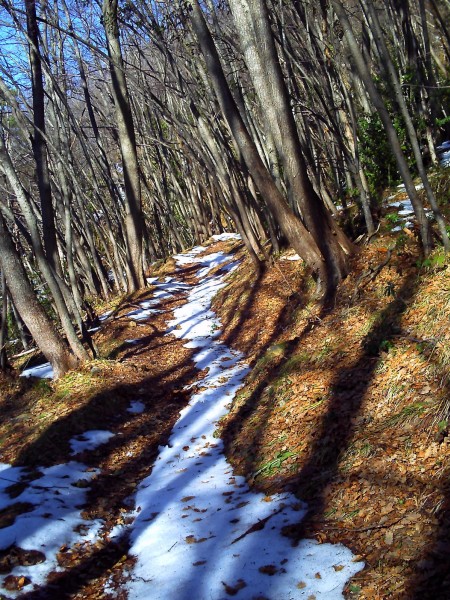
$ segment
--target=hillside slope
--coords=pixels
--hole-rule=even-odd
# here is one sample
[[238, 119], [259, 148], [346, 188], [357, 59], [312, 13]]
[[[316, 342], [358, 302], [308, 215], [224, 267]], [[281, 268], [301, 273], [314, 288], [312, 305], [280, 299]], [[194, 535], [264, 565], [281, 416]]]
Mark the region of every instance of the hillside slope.
[[[340, 289], [334, 307], [325, 312], [311, 299], [314, 285], [301, 263], [288, 253], [277, 258], [257, 277], [238, 242], [224, 242], [221, 246], [245, 260], [213, 302], [222, 323], [221, 340], [244, 354], [253, 368], [219, 428], [229, 460], [250, 484], [268, 495], [289, 490], [308, 502], [309, 512], [301, 524], [284, 532], [295, 540], [307, 536], [321, 541], [343, 542], [365, 561], [367, 567], [346, 587], [349, 598], [445, 598], [449, 595], [448, 562], [448, 483], [449, 447], [447, 434], [449, 341], [448, 322], [450, 279], [445, 258], [438, 253], [425, 262], [420, 259], [414, 239], [409, 235], [398, 245], [390, 236], [377, 238], [354, 257], [352, 272]], [[107, 428], [121, 436], [82, 457], [90, 467], [101, 467], [102, 476], [93, 479], [85, 510], [87, 518], [103, 519], [111, 528], [127, 520], [129, 495], [149, 472], [158, 448], [166, 442], [177, 416], [189, 399], [185, 388], [200, 377], [192, 361], [193, 352], [175, 338], [166, 336], [166, 313], [153, 314], [148, 321], [135, 321], [128, 315], [152, 295], [149, 289], [123, 301], [95, 337], [104, 357], [56, 382], [13, 380], [2, 381], [1, 460], [19, 466], [50, 466], [70, 459], [70, 439], [87, 431]], [[134, 561], [126, 555], [127, 545], [112, 543], [105, 538], [96, 548], [81, 546], [69, 553], [61, 549], [59, 560], [67, 568], [64, 577], [55, 573], [54, 584], [70, 598], [104, 597], [104, 581], [121, 582]], [[8, 526], [25, 507], [2, 512], [2, 527]], [[169, 310], [185, 302], [182, 297], [163, 299], [163, 308]], [[145, 412], [130, 415], [126, 408], [138, 400], [145, 405]], [[175, 263], [169, 261], [155, 276], [171, 276]], [[0, 557], [4, 570], [13, 561], [11, 550]]]

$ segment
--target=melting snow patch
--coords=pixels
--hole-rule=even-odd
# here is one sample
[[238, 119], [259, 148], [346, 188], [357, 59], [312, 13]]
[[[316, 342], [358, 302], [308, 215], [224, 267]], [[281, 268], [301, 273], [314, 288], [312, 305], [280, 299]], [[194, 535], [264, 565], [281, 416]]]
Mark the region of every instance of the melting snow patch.
[[440, 165], [444, 167], [450, 167], [450, 150], [447, 151], [440, 154]]
[[132, 414], [139, 414], [143, 413], [145, 409], [145, 405], [140, 401], [132, 401], [129, 408], [126, 411]]
[[75, 455], [85, 451], [90, 451], [107, 442], [115, 435], [109, 431], [99, 430], [90, 430], [73, 438], [69, 441], [72, 450], [70, 454]]
[[196, 259], [198, 254], [199, 254], [207, 249], [201, 246], [197, 246], [189, 252], [181, 254], [175, 255], [174, 258], [177, 262], [179, 267], [193, 263]]
[[163, 311], [155, 309], [154, 309], [137, 309], [135, 310], [130, 312], [125, 315], [136, 321], [142, 321], [147, 319], [152, 315], [159, 314]]
[[32, 377], [45, 378], [52, 379], [54, 375], [52, 367], [50, 363], [45, 363], [40, 365], [26, 369], [21, 373], [20, 377]]
[[[197, 368], [207, 370], [207, 374], [199, 384], [201, 391], [193, 395], [188, 406], [182, 410], [166, 447], [162, 448], [151, 475], [141, 482], [135, 497], [136, 511], [131, 533], [131, 552], [137, 559], [126, 588], [131, 600], [173, 600], [190, 600], [194, 598], [217, 600], [236, 594], [243, 598], [263, 596], [272, 600], [313, 597], [334, 600], [341, 597], [345, 582], [363, 567], [363, 563], [353, 563], [351, 551], [341, 545], [320, 544], [306, 539], [295, 548], [281, 533], [282, 527], [298, 523], [305, 514], [305, 506], [292, 495], [282, 494], [269, 497], [251, 492], [243, 477], [235, 476], [223, 453], [223, 442], [213, 436], [219, 419], [227, 413], [228, 407], [249, 369], [242, 361], [242, 355], [216, 340], [220, 324], [211, 308], [211, 300], [218, 290], [226, 284], [220, 276], [208, 276], [190, 290], [187, 303], [175, 310], [170, 332], [187, 341], [186, 346], [199, 349], [194, 358]], [[195, 249], [186, 256], [178, 255], [178, 264], [198, 263], [202, 273], [209, 273], [208, 256], [195, 258], [199, 252]], [[226, 255], [210, 255], [211, 265], [220, 264]]]
[[282, 260], [297, 261], [301, 260], [301, 257], [297, 254], [292, 254], [294, 255], [285, 256], [281, 257]]
[[99, 317], [99, 321], [102, 322], [106, 320], [111, 314], [112, 316], [113, 311], [111, 310], [106, 312], [100, 316]]
[[[0, 530], [0, 549], [5, 550], [11, 546], [15, 546], [27, 551], [38, 551], [37, 564], [25, 564], [15, 566], [10, 573], [15, 576], [29, 578], [34, 585], [43, 585], [50, 571], [61, 571], [56, 557], [63, 544], [69, 552], [71, 546], [95, 540], [102, 525], [101, 521], [86, 521], [81, 517], [80, 508], [86, 501], [86, 491], [92, 478], [98, 472], [76, 462], [70, 462], [39, 470], [42, 476], [32, 481], [27, 481], [23, 470], [2, 464], [0, 468], [0, 510], [20, 503], [30, 511], [17, 515], [13, 524]], [[6, 490], [7, 485], [23, 480], [24, 491], [12, 499]], [[9, 597], [18, 597], [22, 592], [8, 591]], [[0, 576], [0, 585], [4, 582], [7, 575], [3, 573]], [[30, 589], [27, 585], [23, 591]]]
[[219, 241], [236, 240], [240, 240], [241, 238], [242, 237], [238, 234], [234, 233], [224, 233], [220, 234], [212, 235], [212, 239]]
[[400, 209], [399, 213], [399, 215], [401, 211], [407, 211], [411, 213], [415, 212], [414, 211], [412, 204], [409, 198], [400, 201], [392, 202], [389, 203], [389, 207], [398, 208]]
[[445, 141], [440, 145], [435, 148], [440, 152], [449, 150], [450, 152], [450, 140], [446, 140], [448, 141]]

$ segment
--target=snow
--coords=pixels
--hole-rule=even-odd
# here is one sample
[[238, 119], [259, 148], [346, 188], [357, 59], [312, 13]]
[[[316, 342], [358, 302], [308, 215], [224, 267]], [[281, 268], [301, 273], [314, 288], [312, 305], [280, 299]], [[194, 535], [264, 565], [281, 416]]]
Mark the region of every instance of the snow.
[[171, 277], [166, 277], [164, 282], [159, 282], [157, 278], [147, 278], [147, 281], [156, 288], [153, 293], [153, 298], [139, 303], [139, 308], [127, 313], [127, 316], [136, 321], [142, 321], [147, 320], [150, 316], [164, 312], [163, 310], [157, 309], [152, 307], [159, 305], [161, 301], [174, 297], [175, 294], [184, 292], [190, 289], [188, 285], [175, 280]]
[[[24, 469], [0, 464], [0, 511], [17, 503], [29, 503], [31, 510], [17, 516], [13, 524], [0, 530], [0, 549], [4, 550], [10, 546], [15, 545], [26, 550], [37, 550], [45, 554], [45, 561], [35, 565], [13, 567], [12, 575], [29, 577], [34, 585], [43, 585], [49, 573], [54, 570], [61, 571], [56, 556], [62, 545], [70, 546], [94, 541], [98, 535], [102, 521], [84, 521], [79, 508], [86, 502], [86, 491], [90, 481], [98, 472], [94, 469], [89, 469], [76, 461], [39, 469], [40, 477], [29, 482]], [[11, 498], [6, 490], [13, 482], [25, 482], [25, 490], [19, 495]], [[17, 597], [21, 592], [8, 592], [8, 597]], [[4, 581], [6, 574], [0, 574], [0, 585]]]
[[154, 284], [158, 281], [159, 277], [147, 277], [146, 280], [149, 285], [153, 285]]
[[137, 401], [132, 401], [129, 408], [127, 408], [127, 412], [131, 413], [132, 414], [139, 414], [143, 413], [145, 409], [145, 405], [140, 401], [136, 400]]
[[172, 298], [175, 294], [184, 292], [189, 289], [189, 285], [183, 283], [176, 280], [172, 277], [166, 277], [164, 282], [157, 281], [158, 278], [150, 278], [155, 280], [152, 284], [157, 288], [153, 292], [153, 298], [148, 301], [144, 301], [141, 305], [145, 306], [147, 303], [147, 307], [158, 305], [160, 301], [165, 299]]
[[[397, 193], [403, 192], [407, 191], [406, 190], [404, 183], [402, 183], [398, 185], [397, 188], [399, 190]], [[418, 191], [423, 189], [424, 187], [423, 183], [418, 183], [420, 184], [415, 185], [415, 189], [418, 190]], [[393, 197], [395, 196], [390, 196]]]
[[[226, 284], [223, 277], [207, 275], [215, 266], [224, 264], [229, 257], [221, 252], [202, 257], [198, 248], [177, 257], [178, 266], [196, 263], [201, 281], [189, 291], [187, 303], [175, 310], [169, 331], [186, 342], [187, 347], [199, 349], [194, 358], [197, 368], [208, 372], [198, 384], [199, 390], [181, 412], [167, 445], [161, 449], [151, 475], [140, 484], [135, 499], [136, 504], [135, 519], [131, 532], [131, 552], [137, 560], [126, 588], [131, 600], [161, 600], [201, 598], [217, 600], [227, 597], [226, 586], [243, 586], [235, 597], [248, 599], [262, 595], [273, 600], [310, 597], [335, 599], [341, 597], [346, 580], [364, 566], [352, 561], [352, 553], [342, 545], [328, 545], [305, 539], [295, 549], [280, 532], [283, 526], [299, 522], [305, 513], [306, 506], [289, 493], [269, 497], [250, 491], [243, 477], [235, 476], [223, 453], [223, 443], [213, 435], [219, 419], [226, 414], [229, 405], [249, 370], [241, 355], [216, 339], [220, 332], [220, 323], [211, 308], [212, 297]], [[265, 567], [276, 572], [271, 576], [263, 572]], [[259, 522], [261, 530], [250, 531]]]
[[240, 234], [233, 233], [224, 233], [220, 234], [217, 234], [212, 236], [212, 240], [213, 239], [217, 241], [240, 240], [241, 238]]
[[155, 309], [154, 309], [137, 309], [135, 310], [130, 312], [125, 315], [136, 321], [138, 321], [147, 320], [150, 316], [155, 314], [159, 314], [163, 311]]
[[109, 316], [113, 314], [113, 311], [111, 310], [106, 312], [100, 316], [99, 317], [99, 321], [102, 322], [108, 319]]
[[301, 257], [297, 254], [293, 254], [286, 256], [282, 256], [281, 258], [282, 260], [297, 261], [301, 260]]
[[[399, 217], [400, 224], [392, 228], [391, 232], [397, 232], [401, 231], [405, 228], [411, 229], [415, 223], [410, 219], [415, 219], [413, 207], [410, 198], [406, 198], [399, 201], [389, 202], [389, 207], [401, 209], [397, 211]], [[428, 218], [433, 218], [433, 212], [429, 209], [425, 208], [424, 211]], [[387, 199], [390, 200], [396, 196], [391, 196]], [[416, 186], [416, 189], [419, 189], [419, 186]]]
[[32, 377], [52, 379], [54, 375], [52, 365], [48, 362], [43, 364], [26, 369], [19, 375], [22, 377]]
[[446, 140], [448, 141], [445, 141], [439, 146], [435, 149], [438, 151], [440, 165], [444, 167], [450, 167], [450, 140]]
[[100, 430], [91, 430], [77, 436], [76, 436], [70, 440], [71, 451], [71, 455], [75, 455], [85, 451], [93, 450], [103, 444], [108, 442], [110, 438], [114, 437], [114, 434], [108, 431]]
[[450, 167], [450, 150], [448, 150], [446, 151], [441, 153], [439, 157], [439, 161], [441, 166], [446, 167]]
[[[130, 526], [118, 525], [108, 534], [111, 540], [130, 534], [130, 554], [135, 556], [136, 562], [124, 587], [130, 600], [189, 600], [193, 598], [219, 600], [230, 597], [231, 592], [243, 600], [262, 596], [270, 600], [286, 600], [313, 597], [334, 600], [341, 597], [345, 582], [363, 567], [363, 562], [353, 562], [352, 552], [341, 545], [320, 544], [313, 540], [304, 540], [295, 547], [280, 532], [284, 526], [298, 523], [306, 513], [306, 505], [288, 493], [268, 496], [250, 491], [244, 478], [234, 474], [224, 455], [222, 441], [214, 436], [218, 421], [225, 414], [249, 369], [240, 353], [229, 348], [219, 340], [220, 322], [211, 308], [212, 297], [226, 285], [225, 273], [238, 267], [231, 256], [220, 252], [201, 257], [203, 248], [199, 247], [177, 257], [178, 266], [195, 264], [200, 283], [190, 286], [167, 277], [164, 282], [152, 281], [154, 296], [141, 310], [148, 310], [158, 301], [176, 293], [187, 293], [187, 303], [174, 310], [168, 331], [196, 350], [194, 360], [197, 368], [205, 373], [189, 403], [182, 411], [166, 446], [162, 447], [151, 474], [138, 485], [135, 497], [134, 521]], [[0, 549], [15, 543], [22, 548], [43, 551], [46, 561], [36, 565], [15, 567], [13, 574], [29, 577], [34, 585], [43, 585], [51, 570], [61, 570], [55, 557], [63, 544], [69, 549], [76, 543], [94, 542], [100, 537], [103, 522], [83, 520], [80, 511], [86, 501], [86, 488], [98, 472], [75, 461], [40, 470], [40, 478], [28, 481], [25, 470], [0, 464], [0, 510], [17, 502], [30, 502], [32, 510], [17, 517], [14, 524], [0, 530]], [[91, 430], [70, 440], [72, 454], [90, 451], [109, 440], [113, 434], [107, 431]], [[6, 490], [10, 484], [24, 479], [24, 491], [12, 500]], [[138, 415], [146, 409], [143, 402], [135, 399], [126, 411]], [[120, 593], [108, 584], [104, 591]], [[221, 270], [213, 276], [210, 271], [219, 266]], [[10, 592], [11, 598], [22, 592]]]
[[450, 150], [450, 140], [446, 140], [448, 141], [445, 141], [440, 145], [436, 147], [436, 150], [439, 152]]

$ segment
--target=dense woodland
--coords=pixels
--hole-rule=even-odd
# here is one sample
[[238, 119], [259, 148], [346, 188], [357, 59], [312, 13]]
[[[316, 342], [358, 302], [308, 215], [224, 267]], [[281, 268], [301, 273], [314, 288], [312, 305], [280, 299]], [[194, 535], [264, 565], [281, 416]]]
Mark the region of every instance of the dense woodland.
[[[118, 294], [131, 293], [144, 286], [148, 265], [227, 230], [239, 232], [256, 269], [287, 244], [303, 258], [317, 283], [317, 293], [325, 303], [347, 275], [356, 237], [373, 235], [379, 222], [383, 189], [402, 181], [414, 207], [418, 233], [425, 257], [437, 243], [449, 250], [447, 226], [426, 174], [439, 162], [436, 147], [450, 136], [450, 2], [446, 0], [319, 0], [246, 0], [158, 2], [0, 0], [0, 164], [1, 368], [7, 370], [9, 354], [18, 347], [10, 341], [18, 337], [25, 350], [33, 339], [59, 375], [97, 353], [88, 330], [97, 317], [93, 305]], [[413, 178], [421, 177], [425, 193], [419, 197]]]

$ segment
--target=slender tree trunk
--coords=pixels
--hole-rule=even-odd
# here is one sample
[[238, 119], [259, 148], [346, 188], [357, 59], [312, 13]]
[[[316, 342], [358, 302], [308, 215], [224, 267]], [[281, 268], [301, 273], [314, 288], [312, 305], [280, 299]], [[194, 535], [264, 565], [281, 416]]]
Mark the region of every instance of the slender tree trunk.
[[428, 178], [426, 169], [422, 158], [422, 154], [414, 125], [406, 104], [396, 70], [392, 62], [381, 28], [376, 12], [371, 1], [362, 0], [366, 13], [370, 18], [373, 27], [375, 40], [379, 51], [380, 56], [389, 74], [394, 91], [395, 97], [400, 107], [404, 120], [416, 162], [418, 171], [421, 178], [437, 224], [446, 251], [450, 251], [450, 244], [446, 229], [445, 222], [436, 200]]
[[315, 191], [307, 172], [307, 168], [292, 110], [289, 102], [288, 93], [279, 62], [269, 21], [267, 7], [264, 0], [230, 0], [230, 5], [248, 69], [261, 106], [266, 116], [265, 122], [268, 130], [274, 141], [281, 161], [291, 207], [298, 206], [302, 220], [318, 246], [325, 262], [330, 292], [348, 272], [347, 254], [353, 251], [351, 244], [332, 217]]
[[358, 74], [364, 84], [373, 104], [379, 115], [384, 127], [393, 152], [402, 178], [414, 209], [420, 230], [422, 243], [425, 255], [430, 253], [432, 246], [429, 224], [424, 209], [423, 205], [416, 191], [408, 165], [405, 158], [396, 132], [385, 104], [380, 94], [376, 88], [354, 34], [345, 10], [342, 4], [339, 0], [331, 0], [331, 3], [336, 13], [343, 28], [347, 42], [357, 69]]
[[32, 337], [22, 318], [18, 312], [10, 295], [8, 291], [9, 297], [9, 302], [11, 311], [18, 330], [23, 350], [25, 351], [29, 349], [29, 347], [32, 342]]
[[125, 203], [126, 209], [125, 226], [127, 249], [127, 268], [130, 281], [128, 283], [128, 291], [133, 292], [145, 285], [142, 260], [142, 223], [141, 188], [134, 126], [120, 42], [117, 18], [118, 0], [104, 0], [102, 10], [110, 63], [110, 68], [120, 147], [122, 156], [125, 191]]
[[67, 370], [77, 367], [77, 359], [69, 350], [64, 341], [57, 332], [39, 302], [29, 281], [21, 260], [17, 253], [3, 217], [0, 212], [0, 260], [1, 268], [5, 275], [7, 285], [17, 309], [31, 333], [41, 351], [53, 367], [55, 378], [61, 377]]
[[[10, 157], [5, 147], [2, 135], [0, 135], [0, 163], [3, 169], [11, 187], [15, 194], [17, 200], [28, 226], [35, 256], [42, 274], [50, 289], [56, 306], [57, 313], [60, 319], [70, 345], [75, 354], [82, 360], [88, 358], [88, 354], [78, 338], [70, 318], [69, 312], [56, 275], [49, 263], [43, 250], [39, 234], [37, 223], [24, 189], [15, 171]], [[16, 307], [20, 310], [16, 302]]]
[[193, 0], [192, 5], [191, 20], [202, 51], [218, 102], [224, 117], [231, 132], [238, 145], [249, 172], [253, 179], [261, 195], [269, 207], [284, 234], [291, 245], [312, 269], [318, 274], [320, 286], [325, 286], [320, 291], [325, 292], [328, 288], [329, 280], [325, 262], [314, 239], [301, 222], [294, 214], [281, 194], [261, 158], [243, 122], [225, 77], [215, 45], [205, 21], [203, 14], [197, 1]]
[[8, 364], [8, 359], [6, 351], [7, 334], [8, 304], [8, 294], [6, 286], [6, 279], [4, 270], [3, 269], [0, 275], [1, 283], [0, 288], [2, 299], [2, 305], [0, 315], [0, 370], [5, 371], [9, 365]]
[[29, 56], [31, 69], [32, 87], [33, 120], [34, 128], [32, 139], [33, 153], [36, 165], [36, 172], [41, 208], [44, 246], [48, 261], [55, 272], [61, 275], [61, 266], [58, 252], [55, 219], [52, 197], [46, 144], [45, 137], [46, 133], [45, 116], [45, 101], [42, 68], [36, 10], [36, 0], [25, 0], [27, 23], [27, 32], [29, 40]]

